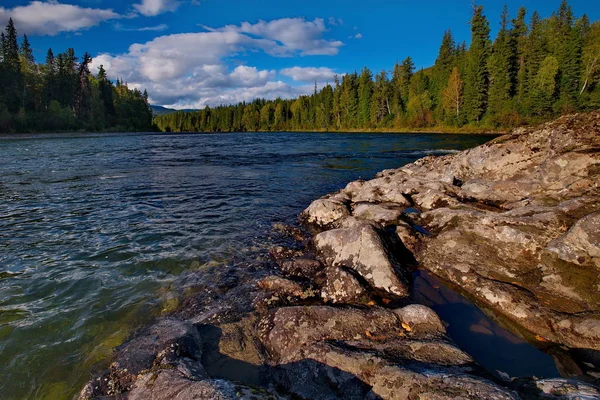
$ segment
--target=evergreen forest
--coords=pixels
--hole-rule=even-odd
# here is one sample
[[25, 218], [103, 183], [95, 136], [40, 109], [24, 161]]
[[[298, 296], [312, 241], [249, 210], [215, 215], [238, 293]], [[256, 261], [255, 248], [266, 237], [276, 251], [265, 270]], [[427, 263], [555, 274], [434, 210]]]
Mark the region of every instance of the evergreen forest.
[[87, 52], [81, 57], [77, 57], [72, 47], [56, 55], [49, 49], [44, 63], [36, 63], [30, 43], [25, 34], [20, 42], [16, 28], [11, 18], [0, 36], [0, 132], [54, 132], [77, 131], [153, 131], [152, 112], [148, 103], [148, 95], [136, 89], [129, 89], [127, 85], [117, 80], [116, 85], [109, 80], [102, 66], [96, 76], [92, 75], [89, 68], [92, 58]]
[[458, 131], [504, 129], [541, 122], [563, 114], [600, 108], [600, 21], [591, 22], [586, 15], [575, 17], [569, 3], [564, 0], [550, 18], [542, 19], [536, 11], [531, 13], [522, 6], [513, 16], [504, 6], [498, 33], [494, 40], [490, 37], [490, 24], [481, 5], [473, 5], [470, 44], [456, 42], [451, 31], [445, 31], [435, 64], [427, 69], [417, 70], [410, 56], [395, 64], [391, 70], [374, 73], [365, 67], [360, 71], [339, 76], [318, 91], [316, 86], [313, 94], [294, 99], [256, 100], [251, 102], [205, 109], [193, 112], [179, 112], [155, 117], [155, 122], [161, 130], [177, 132], [190, 131], [204, 132], [313, 130], [326, 131], [447, 129]]

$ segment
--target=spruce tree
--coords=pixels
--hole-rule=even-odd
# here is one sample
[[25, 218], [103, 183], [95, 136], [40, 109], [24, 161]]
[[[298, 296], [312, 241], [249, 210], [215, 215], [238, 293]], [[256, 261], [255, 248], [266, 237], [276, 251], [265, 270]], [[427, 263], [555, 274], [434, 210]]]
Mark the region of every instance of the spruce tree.
[[465, 77], [465, 82], [464, 105], [467, 117], [470, 122], [479, 122], [487, 110], [488, 98], [488, 85], [489, 81], [488, 64], [489, 55], [490, 55], [489, 23], [483, 12], [483, 6], [474, 5], [473, 16], [471, 20], [471, 45], [468, 54]]
[[516, 87], [515, 92], [518, 104], [524, 100], [527, 91], [528, 83], [527, 77], [526, 54], [528, 39], [528, 27], [525, 19], [527, 14], [526, 8], [521, 7], [516, 18], [512, 22], [512, 28], [510, 33], [512, 36], [516, 44], [517, 53], [516, 58], [517, 65], [516, 82]]
[[367, 127], [370, 123], [371, 119], [371, 98], [373, 89], [372, 74], [370, 70], [366, 67], [364, 67], [358, 79], [358, 118], [359, 126], [363, 128]]
[[572, 9], [566, 0], [563, 0], [558, 10], [554, 16], [556, 31], [554, 36], [556, 45], [555, 52], [559, 68], [559, 88], [560, 98], [557, 104], [558, 111], [570, 112], [577, 108], [580, 79], [582, 75], [582, 45], [578, 30], [574, 29], [574, 19]]
[[27, 35], [24, 35], [20, 50], [20, 54], [22, 59], [27, 65], [32, 66], [35, 64], [35, 60], [31, 46], [27, 37]]
[[515, 91], [517, 76], [517, 44], [514, 36], [509, 32], [508, 25], [508, 10], [505, 4], [501, 17], [501, 28], [495, 41], [492, 48], [492, 53], [489, 60], [489, 75], [490, 79], [489, 88], [489, 100], [488, 113], [492, 115], [499, 114], [507, 103], [512, 97]]

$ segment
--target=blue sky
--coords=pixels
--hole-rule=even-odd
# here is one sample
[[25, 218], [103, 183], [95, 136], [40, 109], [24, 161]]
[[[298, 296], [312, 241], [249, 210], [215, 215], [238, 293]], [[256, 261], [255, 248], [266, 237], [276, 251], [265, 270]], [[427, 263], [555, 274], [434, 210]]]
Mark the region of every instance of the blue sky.
[[[42, 61], [49, 46], [57, 53], [73, 46], [79, 56], [86, 50], [94, 57], [94, 70], [103, 63], [111, 78], [121, 77], [134, 87], [147, 88], [153, 103], [178, 108], [195, 108], [258, 98], [292, 97], [311, 92], [315, 81], [322, 85], [331, 80], [334, 73], [352, 72], [366, 66], [375, 72], [391, 69], [394, 63], [410, 55], [418, 68], [430, 66], [435, 60], [443, 32], [450, 28], [458, 41], [468, 40], [472, 0], [436, 0], [424, 1], [386, 0], [372, 1], [340, 0], [308, 0], [300, 1], [266, 0], [52, 0], [44, 1], [2, 0], [0, 7], [0, 23], [4, 24], [11, 16], [16, 22], [19, 33], [28, 33], [38, 59]], [[530, 13], [536, 9], [546, 18], [558, 7], [560, 0], [506, 0], [513, 16], [522, 4]], [[600, 20], [600, 0], [570, 0], [577, 18], [585, 13], [593, 20]], [[481, 0], [494, 34], [498, 26], [500, 14], [504, 1]]]

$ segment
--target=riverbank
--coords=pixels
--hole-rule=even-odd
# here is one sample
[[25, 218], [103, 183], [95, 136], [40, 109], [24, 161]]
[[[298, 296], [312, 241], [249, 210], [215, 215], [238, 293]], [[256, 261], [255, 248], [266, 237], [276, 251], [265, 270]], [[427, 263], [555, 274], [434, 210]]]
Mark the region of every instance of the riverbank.
[[[112, 366], [83, 389], [80, 399], [125, 393], [128, 398], [206, 398], [403, 399], [416, 397], [485, 399], [550, 398], [598, 398], [600, 390], [590, 384], [597, 383], [600, 318], [598, 314], [598, 241], [600, 113], [569, 116], [538, 128], [520, 129], [480, 147], [454, 155], [425, 158], [396, 170], [383, 171], [374, 180], [351, 182], [344, 190], [313, 202], [300, 218], [310, 233], [286, 226], [276, 227], [297, 241], [289, 248], [276, 248], [271, 252], [277, 271], [264, 264], [249, 265], [242, 269], [220, 268], [205, 274], [187, 276], [181, 310], [151, 326], [118, 349]], [[411, 293], [414, 270], [420, 266], [456, 285], [488, 312], [498, 315], [512, 331], [526, 332], [544, 346], [555, 343], [568, 350], [557, 355], [562, 376], [577, 376], [579, 380], [505, 377], [486, 370], [447, 337], [447, 327], [432, 309], [416, 303]]]

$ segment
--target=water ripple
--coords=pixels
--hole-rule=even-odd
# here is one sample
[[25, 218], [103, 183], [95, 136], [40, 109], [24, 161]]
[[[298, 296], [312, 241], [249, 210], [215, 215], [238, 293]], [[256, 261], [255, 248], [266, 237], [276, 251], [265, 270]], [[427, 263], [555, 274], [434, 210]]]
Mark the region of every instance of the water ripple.
[[349, 180], [372, 177], [379, 170], [396, 167], [428, 154], [446, 154], [481, 143], [490, 137], [372, 134], [255, 134], [229, 135], [97, 135], [93, 137], [56, 135], [7, 137], [0, 138], [0, 340], [0, 391], [4, 399], [41, 398], [69, 398], [88, 377], [90, 369], [105, 360], [130, 331], [151, 316], [162, 291], [193, 263], [226, 263], [238, 257], [249, 257], [269, 246], [264, 242], [273, 221], [291, 222], [312, 199], [343, 187]]

